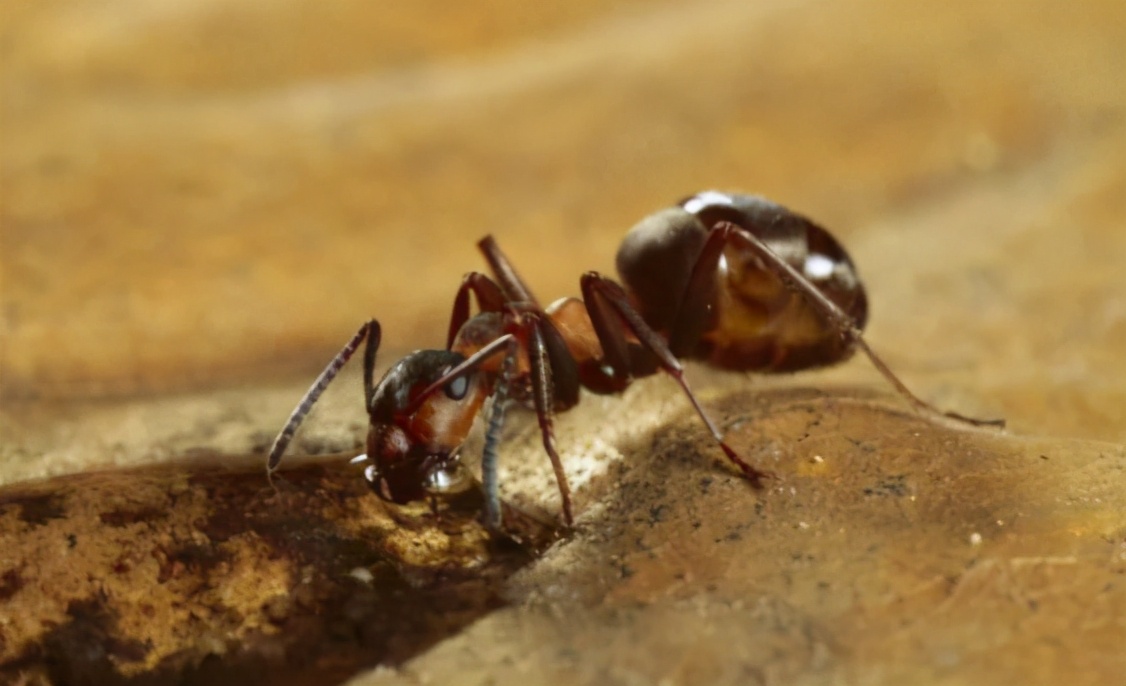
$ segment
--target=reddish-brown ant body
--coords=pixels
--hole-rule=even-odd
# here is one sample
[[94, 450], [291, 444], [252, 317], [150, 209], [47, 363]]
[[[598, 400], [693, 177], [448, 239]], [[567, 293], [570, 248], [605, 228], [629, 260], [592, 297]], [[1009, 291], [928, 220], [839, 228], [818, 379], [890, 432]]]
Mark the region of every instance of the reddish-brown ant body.
[[[509, 397], [529, 405], [536, 411], [544, 447], [554, 467], [566, 523], [573, 523], [570, 492], [553, 437], [553, 415], [577, 404], [581, 387], [597, 393], [616, 393], [633, 380], [663, 370], [678, 382], [724, 453], [756, 487], [766, 475], [746, 463], [729, 447], [688, 386], [679, 359], [697, 359], [722, 369], [763, 372], [792, 372], [847, 360], [859, 347], [899, 392], [920, 411], [974, 425], [1002, 424], [940, 412], [911, 393], [867, 345], [860, 333], [867, 319], [867, 298], [849, 255], [827, 231], [807, 219], [762, 198], [707, 191], [644, 219], [627, 234], [615, 261], [626, 288], [593, 271], [581, 277], [582, 300], [567, 297], [543, 309], [490, 235], [478, 243], [495, 277], [475, 272], [465, 276], [455, 298], [446, 349], [417, 351], [398, 361], [376, 385], [373, 372], [381, 332], [377, 320], [366, 322], [315, 381], [275, 441], [266, 466], [272, 475], [299, 424], [335, 375], [367, 337], [363, 370], [366, 407], [369, 415], [365, 476], [373, 490], [383, 499], [399, 504], [463, 491], [474, 482], [460, 461], [460, 450], [487, 397], [493, 397], [482, 462], [487, 526], [501, 526], [496, 473], [498, 440]], [[471, 316], [471, 296], [476, 300], [478, 313]]]

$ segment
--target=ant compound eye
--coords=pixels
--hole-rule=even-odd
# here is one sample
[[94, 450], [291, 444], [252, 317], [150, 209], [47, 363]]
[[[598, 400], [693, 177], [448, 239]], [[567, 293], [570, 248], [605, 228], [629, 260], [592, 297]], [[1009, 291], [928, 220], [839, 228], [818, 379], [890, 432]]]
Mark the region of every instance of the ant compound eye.
[[467, 376], [463, 375], [450, 381], [445, 387], [445, 392], [448, 397], [453, 400], [460, 400], [464, 398], [468, 390], [469, 382]]
[[454, 463], [433, 469], [426, 474], [424, 486], [425, 490], [432, 495], [452, 495], [464, 492], [473, 486], [473, 481], [469, 470], [459, 463]]

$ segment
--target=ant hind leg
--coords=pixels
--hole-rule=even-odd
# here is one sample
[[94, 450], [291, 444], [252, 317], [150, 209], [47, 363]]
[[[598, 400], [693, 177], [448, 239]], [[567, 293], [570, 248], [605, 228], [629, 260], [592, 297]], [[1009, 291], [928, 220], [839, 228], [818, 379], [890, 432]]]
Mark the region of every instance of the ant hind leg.
[[732, 223], [722, 222], [716, 225], [713, 234], [723, 235], [724, 240], [737, 240], [750, 250], [775, 274], [800, 294], [829, 321], [837, 327], [841, 335], [854, 342], [865, 354], [880, 373], [896, 391], [920, 413], [942, 419], [950, 420], [976, 427], [993, 427], [1002, 428], [1006, 425], [1004, 419], [977, 419], [949, 411], [944, 411], [921, 399], [908, 388], [866, 342], [861, 331], [854, 321], [831, 300], [815, 287], [792, 266], [783, 260], [753, 234]]
[[625, 334], [627, 327], [656, 358], [660, 367], [678, 383], [709, 431], [728, 459], [738, 467], [746, 479], [756, 488], [761, 488], [763, 478], [774, 478], [772, 474], [756, 469], [740, 457], [725, 441], [722, 434], [703, 408], [687, 381], [683, 367], [660, 335], [648, 326], [638, 312], [634, 309], [622, 287], [611, 279], [592, 271], [583, 275], [581, 282], [582, 293], [598, 338], [602, 344], [607, 364], [618, 369], [620, 364], [628, 372], [628, 347]]

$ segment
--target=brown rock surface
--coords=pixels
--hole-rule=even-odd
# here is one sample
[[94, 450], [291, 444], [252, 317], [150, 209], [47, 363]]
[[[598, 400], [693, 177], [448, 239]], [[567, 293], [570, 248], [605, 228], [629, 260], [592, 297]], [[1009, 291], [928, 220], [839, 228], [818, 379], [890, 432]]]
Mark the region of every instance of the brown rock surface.
[[[783, 477], [760, 496], [731, 476], [666, 380], [644, 380], [620, 398], [590, 398], [560, 422], [560, 443], [579, 490], [580, 530], [503, 586], [509, 605], [396, 668], [360, 681], [519, 683], [542, 672], [558, 683], [826, 683], [1112, 683], [1126, 668], [1126, 279], [1126, 6], [1113, 0], [1064, 3], [955, 2], [923, 8], [890, 2], [575, 4], [549, 9], [523, 3], [421, 4], [394, 10], [362, 3], [70, 2], [9, 3], [0, 14], [0, 483], [204, 453], [260, 452], [314, 373], [367, 316], [378, 316], [385, 330], [383, 360], [441, 342], [452, 294], [463, 271], [482, 268], [472, 243], [492, 231], [545, 300], [574, 292], [584, 269], [610, 270], [620, 235], [642, 216], [706, 186], [760, 192], [817, 219], [846, 243], [870, 291], [872, 343], [915, 391], [945, 407], [1009, 419], [1009, 433], [959, 432], [912, 417], [861, 359], [831, 371], [768, 379], [691, 371], [739, 450]], [[349, 451], [364, 431], [355, 375], [342, 378], [307, 427], [298, 452]], [[525, 506], [553, 507], [551, 486], [529, 422], [515, 422], [505, 452], [507, 493]], [[4, 573], [56, 553], [7, 528], [0, 558], [0, 618], [37, 585], [47, 620], [54, 576], [17, 584]], [[90, 575], [111, 575], [90, 556]]]

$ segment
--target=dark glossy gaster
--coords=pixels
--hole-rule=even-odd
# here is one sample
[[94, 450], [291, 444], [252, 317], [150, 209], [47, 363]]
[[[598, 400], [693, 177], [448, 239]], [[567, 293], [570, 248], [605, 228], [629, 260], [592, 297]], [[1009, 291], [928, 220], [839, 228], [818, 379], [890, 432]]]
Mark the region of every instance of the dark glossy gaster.
[[553, 466], [567, 524], [573, 521], [570, 491], [554, 439], [553, 416], [577, 404], [582, 387], [599, 394], [622, 391], [633, 379], [662, 371], [677, 381], [723, 453], [755, 487], [769, 475], [749, 465], [729, 446], [688, 385], [679, 359], [697, 359], [723, 369], [765, 372], [789, 372], [837, 363], [861, 349], [895, 389], [922, 413], [973, 425], [1004, 425], [1000, 420], [980, 420], [939, 411], [910, 392], [864, 341], [861, 331], [869, 315], [866, 294], [847, 253], [827, 231], [802, 216], [761, 198], [708, 191], [646, 218], [628, 233], [617, 255], [617, 266], [626, 288], [594, 271], [580, 278], [582, 298], [563, 298], [544, 309], [490, 236], [478, 243], [494, 275], [467, 273], [455, 297], [445, 350], [418, 350], [392, 366], [377, 385], [372, 380], [381, 329], [374, 319], [364, 325], [318, 377], [277, 438], [268, 458], [268, 474], [275, 470], [296, 429], [322, 391], [367, 337], [364, 365], [365, 399], [369, 417], [365, 475], [373, 490], [385, 500], [401, 503], [463, 491], [473, 483], [459, 459], [462, 445], [486, 398], [493, 397], [481, 466], [488, 526], [500, 528], [500, 512], [496, 471], [499, 438], [507, 406], [513, 400], [535, 409], [544, 446]]

